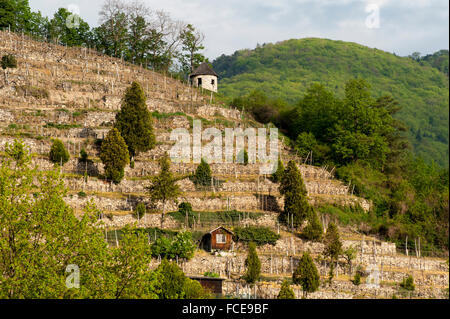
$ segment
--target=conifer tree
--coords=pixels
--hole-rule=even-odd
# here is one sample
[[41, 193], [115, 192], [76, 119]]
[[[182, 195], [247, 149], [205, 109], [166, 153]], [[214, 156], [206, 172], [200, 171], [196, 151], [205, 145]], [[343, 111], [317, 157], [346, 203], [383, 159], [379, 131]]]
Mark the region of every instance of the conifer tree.
[[316, 291], [319, 287], [320, 281], [320, 277], [317, 269], [313, 261], [308, 252], [305, 252], [302, 256], [298, 265], [293, 274], [293, 280], [294, 284], [301, 284], [303, 292], [303, 297], [306, 297], [308, 293]]
[[58, 139], [54, 139], [52, 144], [49, 155], [51, 161], [55, 163], [55, 164], [64, 165], [69, 160], [70, 156], [62, 141]]
[[302, 233], [303, 237], [309, 240], [318, 241], [322, 240], [323, 232], [323, 228], [322, 224], [319, 219], [317, 213], [314, 209], [311, 209], [308, 218], [308, 225], [303, 229]]
[[200, 163], [197, 168], [194, 174], [193, 179], [195, 185], [200, 186], [206, 186], [211, 185], [212, 173], [211, 169], [208, 163], [202, 158]]
[[284, 280], [282, 284], [281, 288], [277, 297], [277, 299], [295, 299], [295, 295], [294, 292], [290, 286], [289, 282], [286, 280]]
[[147, 108], [146, 103], [146, 98], [143, 90], [140, 84], [134, 81], [131, 86], [127, 88], [122, 104], [121, 109], [116, 116], [115, 128], [117, 128], [127, 144], [130, 157], [133, 157], [141, 152], [147, 151], [151, 149], [155, 146], [155, 138], [153, 130], [151, 114]]
[[247, 257], [245, 261], [245, 265], [247, 269], [244, 279], [245, 278], [246, 282], [252, 284], [259, 280], [261, 271], [261, 262], [257, 254], [256, 248], [256, 244], [252, 242], [250, 243], [249, 244], [249, 249]]
[[272, 181], [276, 183], [280, 183], [282, 179], [283, 173], [284, 175], [285, 168], [281, 159], [279, 156], [277, 164], [277, 169], [272, 175]]
[[284, 197], [284, 210], [280, 217], [281, 221], [287, 222], [289, 215], [289, 220], [293, 220], [294, 227], [300, 226], [310, 212], [311, 208], [307, 199], [307, 191], [300, 173], [294, 161], [290, 161], [282, 177], [280, 187], [280, 192]]
[[115, 128], [112, 128], [108, 133], [102, 143], [100, 151], [100, 159], [101, 159], [105, 169], [105, 177], [111, 180], [117, 184], [123, 179], [124, 175], [124, 170], [125, 166], [129, 163], [129, 155], [128, 151], [127, 146], [119, 131]]
[[175, 199], [179, 196], [180, 192], [179, 186], [175, 183], [177, 179], [175, 179], [170, 171], [170, 160], [166, 153], [166, 155], [160, 159], [160, 166], [161, 170], [159, 174], [153, 177], [152, 177], [150, 186], [147, 187], [147, 189], [152, 201], [155, 202], [162, 201], [161, 225], [161, 229], [163, 226], [164, 217], [165, 215], [166, 205], [169, 200]]
[[330, 258], [331, 261], [337, 261], [339, 257], [339, 256], [342, 252], [342, 244], [340, 240], [339, 232], [337, 227], [334, 223], [330, 223], [328, 226], [324, 239], [325, 248], [324, 249], [324, 254], [325, 256]]

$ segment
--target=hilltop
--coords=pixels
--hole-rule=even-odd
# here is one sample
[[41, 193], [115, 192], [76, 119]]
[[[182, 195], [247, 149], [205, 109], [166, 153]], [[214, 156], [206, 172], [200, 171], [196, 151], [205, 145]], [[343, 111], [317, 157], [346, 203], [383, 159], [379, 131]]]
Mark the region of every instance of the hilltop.
[[407, 134], [415, 153], [430, 162], [434, 161], [443, 166], [448, 165], [449, 89], [448, 76], [445, 72], [445, 60], [448, 55], [442, 54], [436, 57], [431, 56], [423, 61], [418, 61], [354, 43], [315, 38], [296, 39], [270, 44], [265, 44], [252, 50], [240, 50], [229, 56], [222, 55], [213, 62], [213, 66], [220, 77], [220, 92], [230, 99], [246, 94], [255, 89], [260, 89], [269, 95], [293, 103], [300, 99], [313, 82], [319, 82], [338, 96], [343, 96], [345, 82], [352, 78], [365, 78], [370, 85], [375, 96], [390, 95], [398, 101], [402, 109], [396, 116], [408, 126]]

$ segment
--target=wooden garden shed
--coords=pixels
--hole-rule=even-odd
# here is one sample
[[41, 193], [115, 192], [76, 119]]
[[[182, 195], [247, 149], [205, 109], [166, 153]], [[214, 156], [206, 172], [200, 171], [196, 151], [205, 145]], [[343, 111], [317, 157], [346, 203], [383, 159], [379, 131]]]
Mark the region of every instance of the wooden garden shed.
[[233, 242], [233, 234], [234, 233], [222, 226], [220, 226], [203, 235], [200, 245], [201, 248], [205, 250], [210, 252], [216, 250], [229, 250]]

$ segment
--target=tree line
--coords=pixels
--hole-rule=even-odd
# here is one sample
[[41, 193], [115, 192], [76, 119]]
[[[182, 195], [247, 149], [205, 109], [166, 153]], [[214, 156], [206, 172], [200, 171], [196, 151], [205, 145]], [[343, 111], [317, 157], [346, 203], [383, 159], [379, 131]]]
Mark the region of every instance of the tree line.
[[[449, 250], [449, 228], [448, 217], [449, 211], [448, 164], [445, 169], [433, 163], [427, 163], [411, 152], [411, 146], [406, 137], [407, 128], [401, 121], [394, 117], [401, 109], [401, 105], [388, 94], [375, 98], [370, 85], [362, 78], [346, 81], [344, 97], [340, 98], [319, 83], [312, 83], [304, 95], [294, 104], [269, 96], [259, 89], [234, 99], [231, 104], [235, 107], [244, 110], [262, 123], [274, 123], [285, 136], [285, 140], [305, 163], [323, 166], [333, 170], [338, 178], [350, 186], [354, 194], [371, 200], [373, 204], [371, 211], [359, 221], [362, 231], [380, 235], [384, 238], [400, 244], [407, 238], [422, 237], [424, 250]], [[285, 204], [293, 210], [299, 210], [301, 200], [295, 200], [305, 191], [297, 185], [298, 191], [285, 195]], [[274, 180], [280, 183], [284, 168], [280, 166]], [[295, 204], [289, 204], [293, 199]], [[283, 192], [283, 185], [279, 190]], [[289, 183], [297, 179], [293, 178]]]
[[78, 15], [69, 11], [65, 8], [59, 8], [51, 18], [43, 16], [40, 11], [34, 13], [30, 8], [28, 0], [2, 0], [0, 4], [0, 29], [8, 29], [14, 32], [27, 34], [40, 39], [62, 45], [91, 47], [102, 53], [158, 71], [172, 72], [184, 77], [202, 62], [207, 60], [201, 52], [204, 48], [204, 34], [191, 24], [171, 18], [170, 14], [161, 10], [152, 10], [141, 1], [137, 0], [130, 3], [120, 0], [105, 0], [99, 13], [100, 26], [92, 27]]

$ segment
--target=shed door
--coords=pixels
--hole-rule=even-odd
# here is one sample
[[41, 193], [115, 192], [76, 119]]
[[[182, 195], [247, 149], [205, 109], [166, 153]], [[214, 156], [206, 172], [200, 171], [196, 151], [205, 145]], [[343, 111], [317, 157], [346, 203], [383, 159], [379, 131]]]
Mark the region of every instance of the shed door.
[[198, 78], [198, 86], [202, 86], [202, 78]]

